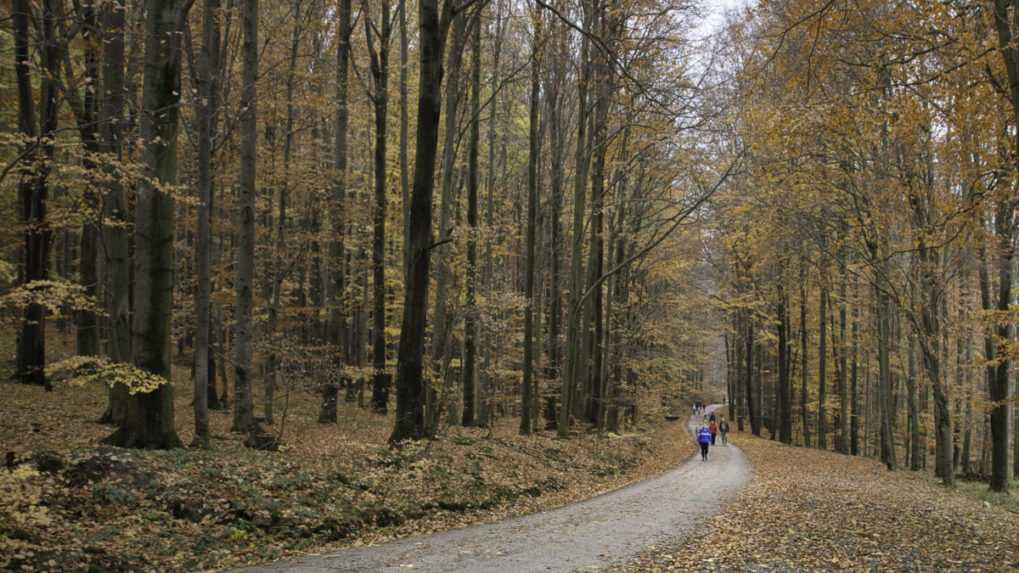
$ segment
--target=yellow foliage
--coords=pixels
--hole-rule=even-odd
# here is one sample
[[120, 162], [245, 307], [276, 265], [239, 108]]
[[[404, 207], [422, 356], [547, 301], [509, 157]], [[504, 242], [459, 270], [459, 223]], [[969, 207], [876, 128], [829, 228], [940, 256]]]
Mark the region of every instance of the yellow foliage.
[[124, 384], [130, 394], [146, 394], [169, 382], [165, 378], [151, 373], [127, 363], [113, 362], [103, 357], [91, 356], [72, 356], [72, 357], [50, 365], [45, 370], [46, 378], [54, 382], [61, 382], [70, 386], [81, 386], [94, 383], [103, 383], [111, 387], [116, 384]]

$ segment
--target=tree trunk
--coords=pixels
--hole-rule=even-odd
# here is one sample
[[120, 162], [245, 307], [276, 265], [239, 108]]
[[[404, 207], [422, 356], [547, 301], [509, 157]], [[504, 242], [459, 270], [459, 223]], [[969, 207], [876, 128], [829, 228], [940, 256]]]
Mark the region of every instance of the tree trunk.
[[535, 250], [538, 201], [538, 185], [537, 180], [539, 156], [540, 58], [540, 15], [535, 13], [533, 20], [535, 24], [535, 36], [533, 40], [533, 52], [531, 61], [529, 115], [528, 197], [525, 264], [525, 299], [524, 350], [523, 381], [521, 389], [521, 418], [519, 432], [523, 435], [530, 435], [532, 428], [533, 404], [532, 387], [534, 376], [534, 298], [536, 254]]
[[424, 409], [424, 388], [422, 374], [431, 243], [432, 202], [441, 100], [442, 64], [443, 45], [449, 25], [447, 16], [452, 16], [448, 4], [441, 17], [437, 0], [419, 0], [419, 82], [418, 117], [413, 190], [411, 200], [410, 243], [410, 263], [405, 293], [398, 362], [396, 422], [389, 441], [394, 444], [407, 439], [419, 439], [425, 436]]
[[847, 310], [846, 306], [848, 293], [847, 282], [847, 271], [844, 261], [841, 265], [841, 281], [839, 295], [839, 335], [838, 354], [839, 370], [838, 375], [839, 397], [839, 431], [838, 450], [847, 456], [850, 452], [850, 405], [848, 375], [847, 320]]
[[211, 310], [210, 300], [211, 284], [210, 264], [211, 260], [211, 241], [210, 212], [213, 194], [212, 167], [212, 157], [214, 118], [217, 109], [218, 31], [220, 0], [205, 0], [203, 8], [203, 39], [198, 72], [202, 97], [199, 110], [198, 173], [199, 203], [197, 207], [196, 278], [195, 310], [196, 314], [194, 364], [194, 378], [195, 446], [209, 447], [209, 422], [208, 417], [209, 397]]
[[134, 447], [150, 449], [173, 448], [181, 445], [174, 426], [173, 391], [171, 371], [172, 352], [170, 343], [174, 276], [174, 198], [158, 186], [176, 184], [177, 168], [177, 139], [180, 96], [181, 40], [184, 17], [181, 0], [147, 0], [145, 67], [141, 134], [144, 145], [143, 159], [147, 173], [154, 181], [146, 180], [139, 185], [135, 207], [134, 242], [134, 306], [132, 318], [132, 351], [134, 365], [167, 380], [155, 390], [129, 396], [126, 420], [106, 442], [122, 447]]
[[[41, 147], [44, 156], [40, 162], [37, 150], [28, 151], [25, 160], [31, 163], [29, 171], [22, 175], [18, 191], [22, 220], [25, 226], [24, 279], [26, 283], [48, 280], [49, 254], [52, 232], [46, 217], [48, 188], [48, 175], [54, 152], [52, 141], [57, 128], [58, 116], [57, 86], [58, 62], [55, 28], [56, 0], [44, 0], [42, 7], [42, 61], [45, 75], [41, 80], [40, 108], [41, 130], [39, 134], [43, 139], [27, 144]], [[32, 67], [29, 49], [29, 25], [32, 17], [29, 2], [16, 1], [11, 5], [15, 35], [15, 60], [18, 88], [19, 114], [19, 129], [26, 139], [36, 139], [35, 118], [30, 71]], [[45, 358], [45, 310], [41, 304], [31, 303], [25, 309], [17, 344], [16, 377], [24, 383], [49, 386], [44, 376]]]
[[[451, 234], [451, 220], [455, 209], [454, 188], [456, 176], [455, 157], [460, 86], [460, 73], [467, 21], [466, 16], [459, 14], [453, 20], [452, 42], [447, 53], [446, 67], [450, 72], [445, 88], [444, 133], [442, 164], [442, 182], [439, 224], [439, 243], [449, 241]], [[451, 336], [452, 320], [448, 308], [448, 291], [453, 278], [449, 262], [450, 248], [439, 246], [438, 251], [435, 309], [433, 314], [432, 367], [432, 386], [428, 388], [429, 408], [429, 433], [433, 433], [437, 428], [439, 417], [439, 405], [436, 399], [436, 386], [448, 392], [448, 379], [449, 341]]]
[[822, 449], [827, 449], [827, 419], [826, 415], [827, 383], [827, 353], [826, 348], [827, 342], [826, 327], [827, 323], [828, 295], [827, 287], [824, 283], [824, 276], [821, 280], [818, 319], [819, 327], [818, 374], [818, 400], [817, 423], [817, 448]]
[[241, 137], [239, 191], [240, 198], [239, 227], [239, 242], [237, 253], [234, 362], [235, 382], [235, 395], [233, 431], [248, 432], [254, 424], [252, 389], [254, 374], [252, 363], [252, 317], [256, 236], [255, 222], [257, 141], [257, 96], [256, 83], [258, 76], [258, 0], [244, 0], [242, 15], [243, 43], [242, 50], [243, 62], [240, 133]]
[[471, 113], [468, 158], [468, 204], [467, 215], [468, 231], [465, 314], [464, 329], [464, 353], [462, 377], [464, 409], [462, 422], [464, 426], [474, 425], [478, 420], [475, 415], [474, 405], [477, 401], [477, 379], [475, 366], [477, 350], [477, 257], [479, 164], [480, 127], [481, 53], [481, 11], [479, 7], [473, 27], [471, 82]]
[[[100, 151], [97, 135], [99, 96], [99, 46], [103, 45], [100, 36], [95, 0], [85, 0], [81, 3], [82, 25], [82, 38], [86, 44], [83, 55], [84, 65], [84, 91], [79, 122], [79, 130], [85, 152], [96, 153]], [[99, 225], [90, 215], [83, 224], [80, 239], [79, 266], [79, 280], [86, 296], [93, 301], [97, 297], [99, 278], [98, 271]], [[99, 354], [99, 337], [97, 315], [89, 309], [76, 312], [76, 351], [78, 355], [93, 356]], [[84, 200], [91, 209], [98, 211], [100, 203], [97, 188], [85, 190]], [[96, 169], [95, 159], [86, 156], [82, 164], [87, 172]]]
[[789, 330], [788, 301], [785, 289], [779, 286], [779, 302], [777, 310], [778, 328], [778, 367], [779, 371], [778, 392], [778, 417], [779, 437], [780, 441], [786, 444], [792, 444], [793, 439], [791, 401], [792, 403], [792, 384], [790, 379], [789, 336]]
[[[121, 181], [113, 173], [109, 180], [103, 204], [103, 216], [107, 223], [103, 229], [104, 254], [106, 258], [104, 266], [107, 281], [106, 311], [108, 315], [109, 334], [106, 352], [112, 361], [122, 363], [131, 361], [130, 301], [130, 272], [128, 227], [129, 219], [127, 202]], [[103, 92], [100, 127], [103, 152], [111, 159], [121, 160], [123, 155], [122, 132], [125, 86], [125, 1], [116, 0], [105, 5], [102, 12], [103, 47]], [[128, 394], [126, 386], [118, 383], [108, 390], [109, 405], [101, 421], [119, 426], [126, 419]]]
[[808, 381], [809, 377], [808, 366], [808, 349], [809, 330], [807, 326], [807, 303], [806, 280], [806, 262], [801, 259], [800, 274], [800, 324], [801, 368], [801, 399], [800, 404], [802, 429], [805, 447], [811, 447], [811, 435], [809, 423], [809, 402]]
[[[332, 208], [329, 213], [332, 230], [332, 240], [329, 246], [329, 271], [332, 275], [326, 284], [329, 288], [326, 297], [332, 307], [330, 311], [330, 339], [340, 356], [339, 360], [349, 364], [351, 360], [350, 339], [346, 314], [341, 308], [346, 299], [346, 281], [347, 273], [345, 235], [346, 237], [347, 167], [348, 163], [347, 134], [349, 117], [348, 104], [348, 82], [350, 51], [351, 17], [351, 0], [342, 0], [338, 3], [337, 26], [337, 38], [334, 153], [334, 180], [332, 188]], [[324, 385], [318, 421], [321, 425], [335, 423], [337, 419], [338, 389], [334, 381]], [[348, 378], [347, 400], [353, 397], [354, 381]]]
[[760, 437], [761, 433], [761, 428], [759, 412], [755, 398], [754, 385], [754, 359], [755, 347], [753, 318], [749, 311], [746, 311], [745, 321], [746, 325], [745, 343], [746, 347], [745, 355], [746, 359], [746, 397], [748, 413], [752, 434], [756, 436]]
[[[386, 371], [385, 306], [386, 285], [385, 280], [385, 242], [387, 161], [386, 156], [389, 67], [389, 48], [391, 32], [391, 22], [388, 0], [382, 0], [380, 19], [381, 32], [373, 31], [367, 11], [364, 15], [365, 29], [371, 62], [371, 69], [374, 87], [371, 96], [374, 109], [375, 129], [374, 167], [375, 187], [373, 217], [373, 241], [372, 245], [373, 305], [372, 345], [373, 351], [373, 386], [372, 397], [373, 411], [385, 415], [388, 411], [390, 377]], [[380, 34], [378, 51], [373, 47], [375, 33]]]

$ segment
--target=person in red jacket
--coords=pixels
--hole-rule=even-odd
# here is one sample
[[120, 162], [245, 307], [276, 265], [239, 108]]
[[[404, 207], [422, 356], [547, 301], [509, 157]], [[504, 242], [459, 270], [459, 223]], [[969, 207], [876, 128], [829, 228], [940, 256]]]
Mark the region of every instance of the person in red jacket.
[[713, 420], [709, 422], [710, 442], [713, 447], [716, 443], [716, 439], [718, 430], [717, 422]]

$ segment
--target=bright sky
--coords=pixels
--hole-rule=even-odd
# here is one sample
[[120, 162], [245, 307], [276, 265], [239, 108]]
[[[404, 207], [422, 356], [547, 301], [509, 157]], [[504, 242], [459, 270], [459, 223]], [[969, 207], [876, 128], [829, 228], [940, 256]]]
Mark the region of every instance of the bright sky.
[[700, 0], [700, 4], [705, 17], [701, 23], [696, 29], [694, 37], [703, 38], [716, 32], [725, 23], [725, 14], [730, 11], [742, 8], [753, 3], [754, 0]]

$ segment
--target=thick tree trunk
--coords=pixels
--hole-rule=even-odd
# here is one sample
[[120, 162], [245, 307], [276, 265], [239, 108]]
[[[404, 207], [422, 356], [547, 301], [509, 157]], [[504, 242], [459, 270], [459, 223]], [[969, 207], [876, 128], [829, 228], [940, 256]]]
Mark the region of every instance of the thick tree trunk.
[[[103, 216], [107, 224], [103, 227], [106, 285], [106, 308], [109, 331], [106, 353], [113, 362], [127, 363], [131, 360], [130, 301], [130, 272], [128, 226], [129, 220], [128, 208], [122, 182], [114, 175], [109, 180], [103, 204]], [[100, 127], [102, 151], [111, 159], [122, 160], [122, 130], [125, 95], [125, 0], [117, 0], [105, 5], [102, 12], [103, 56], [102, 86], [103, 90]], [[101, 421], [119, 426], [126, 419], [128, 394], [126, 386], [117, 383], [109, 391], [109, 405]]]
[[[58, 51], [55, 27], [57, 0], [45, 0], [42, 5], [42, 46], [40, 50], [45, 75], [41, 78], [40, 135], [43, 139], [27, 144], [36, 146], [44, 152], [40, 162], [38, 148], [28, 153], [25, 160], [35, 160], [28, 173], [23, 174], [18, 191], [22, 220], [25, 226], [24, 279], [26, 283], [48, 280], [49, 252], [52, 233], [47, 218], [48, 175], [54, 154], [53, 140], [58, 124]], [[28, 140], [36, 137], [34, 104], [32, 100], [30, 71], [32, 66], [29, 51], [29, 25], [31, 10], [29, 3], [20, 1], [11, 4], [15, 31], [15, 60], [18, 85], [19, 115], [19, 129]], [[25, 309], [17, 345], [16, 376], [25, 383], [49, 386], [44, 376], [45, 358], [45, 310], [41, 304], [31, 303]]]
[[[1009, 443], [1011, 436], [1009, 429], [1009, 380], [1010, 360], [1004, 356], [996, 365], [990, 395], [993, 406], [991, 411], [992, 455], [992, 465], [990, 489], [999, 492], [1009, 491], [1010, 472], [1009, 461]], [[1011, 306], [1013, 285], [1012, 262], [1014, 254], [1015, 210], [1017, 201], [1013, 198], [1007, 197], [999, 200], [996, 207], [995, 224], [996, 259], [998, 274], [998, 288], [996, 309], [1001, 316], [1005, 316]], [[995, 329], [996, 339], [1003, 341], [1012, 341], [1012, 325], [1004, 319], [999, 319]], [[1019, 135], [1017, 135], [1017, 149], [1019, 149]]]
[[[96, 0], [84, 0], [81, 4], [82, 26], [82, 37], [86, 46], [83, 53], [84, 67], [83, 79], [85, 83], [79, 122], [79, 130], [85, 152], [96, 153], [100, 151], [98, 138], [99, 70], [99, 50], [102, 40], [98, 23]], [[79, 281], [87, 297], [94, 300], [98, 296], [99, 276], [98, 272], [99, 252], [99, 226], [90, 216], [82, 226], [79, 256]], [[99, 354], [99, 336], [97, 315], [89, 309], [76, 312], [76, 351], [78, 355], [93, 356]], [[97, 189], [87, 189], [84, 197], [86, 204], [97, 212], [100, 204]], [[82, 163], [87, 172], [97, 168], [93, 158], [87, 156]]]
[[419, 0], [419, 80], [418, 119], [413, 190], [411, 200], [410, 245], [410, 263], [405, 295], [398, 363], [396, 423], [389, 441], [395, 443], [409, 439], [419, 439], [425, 436], [423, 366], [423, 356], [431, 245], [432, 200], [440, 114], [443, 46], [448, 27], [447, 15], [451, 9], [448, 5], [441, 18], [437, 0]]
[[147, 0], [145, 67], [141, 134], [144, 145], [143, 159], [147, 173], [153, 180], [140, 183], [137, 193], [134, 224], [134, 307], [132, 317], [132, 352], [134, 365], [167, 380], [158, 389], [129, 396], [126, 420], [107, 442], [122, 447], [155, 448], [173, 448], [182, 445], [175, 431], [171, 362], [172, 354], [170, 342], [174, 277], [174, 201], [170, 194], [160, 189], [158, 185], [175, 185], [177, 173], [177, 138], [180, 95], [181, 41], [184, 17], [181, 0]]
[[[345, 239], [346, 235], [347, 169], [348, 162], [347, 135], [349, 118], [348, 103], [348, 88], [352, 0], [342, 0], [338, 3], [337, 24], [337, 36], [335, 114], [333, 162], [334, 178], [332, 189], [332, 207], [330, 211], [332, 238], [330, 243], [327, 270], [331, 275], [326, 283], [327, 288], [326, 298], [331, 306], [330, 313], [330, 340], [339, 355], [338, 362], [351, 363], [350, 338], [346, 313], [340, 309], [346, 298], [346, 282], [347, 272]], [[334, 381], [324, 385], [318, 421], [323, 424], [335, 423], [337, 418], [338, 389]], [[350, 402], [354, 395], [355, 381], [348, 379], [347, 398]]]
[[198, 73], [202, 98], [199, 111], [198, 172], [199, 203], [197, 208], [196, 269], [194, 379], [195, 444], [201, 447], [209, 447], [209, 382], [211, 366], [210, 337], [211, 329], [210, 310], [211, 275], [210, 270], [212, 242], [210, 220], [213, 193], [212, 158], [214, 119], [217, 108], [218, 87], [217, 83], [220, 0], [205, 0], [203, 7], [203, 39]]
[[239, 193], [240, 197], [239, 228], [239, 242], [237, 253], [234, 362], [235, 384], [235, 395], [233, 431], [248, 432], [254, 425], [252, 387], [254, 372], [252, 362], [252, 321], [256, 235], [255, 226], [257, 139], [257, 96], [256, 83], [258, 76], [258, 0], [244, 0], [242, 14], [243, 45], [242, 50], [243, 61], [240, 134], [241, 135]]
[[[453, 21], [452, 41], [447, 54], [446, 67], [449, 71], [449, 76], [446, 80], [444, 106], [444, 136], [442, 158], [442, 182], [439, 221], [439, 244], [450, 240], [452, 219], [455, 209], [454, 188], [456, 176], [455, 159], [462, 55], [465, 39], [467, 20], [465, 14], [458, 14]], [[435, 307], [433, 314], [432, 365], [432, 383], [427, 390], [429, 407], [428, 416], [429, 434], [437, 430], [441, 405], [437, 402], [438, 388], [447, 393], [450, 380], [448, 374], [449, 348], [452, 326], [452, 320], [448, 307], [448, 293], [453, 277], [449, 259], [451, 255], [449, 246], [437, 247], [437, 273]]]

